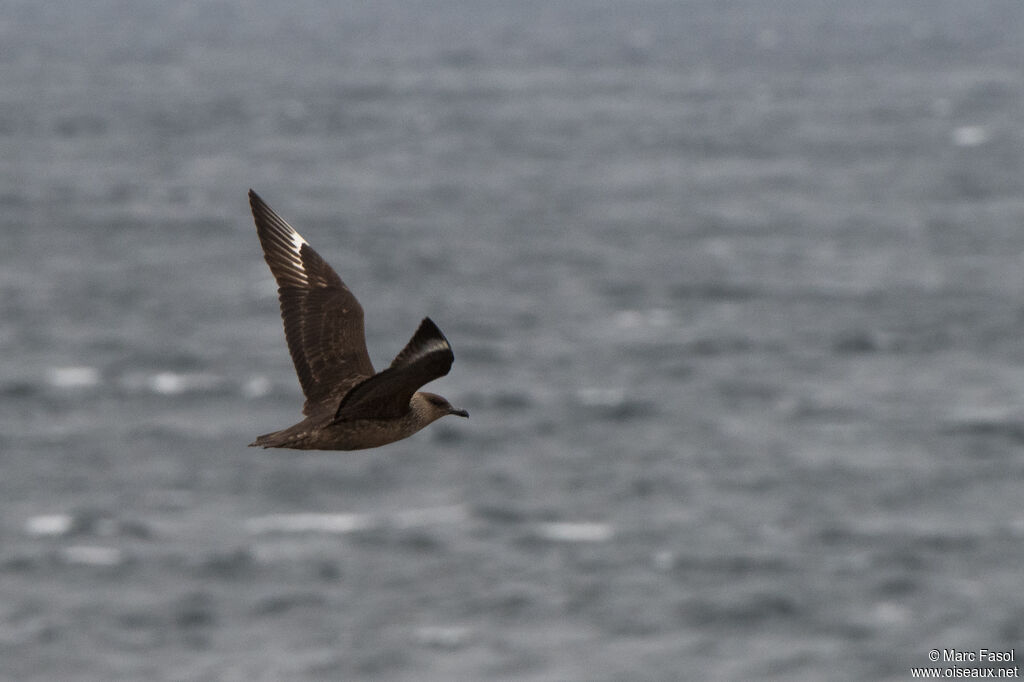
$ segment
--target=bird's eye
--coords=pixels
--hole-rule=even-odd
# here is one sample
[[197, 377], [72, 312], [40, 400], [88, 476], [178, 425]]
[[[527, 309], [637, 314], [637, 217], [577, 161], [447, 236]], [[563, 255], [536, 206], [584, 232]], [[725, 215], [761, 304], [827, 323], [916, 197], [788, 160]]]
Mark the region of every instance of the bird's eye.
[[442, 398], [438, 396], [432, 396], [434, 395], [428, 397], [428, 401], [434, 405], [440, 407], [445, 405], [446, 401]]

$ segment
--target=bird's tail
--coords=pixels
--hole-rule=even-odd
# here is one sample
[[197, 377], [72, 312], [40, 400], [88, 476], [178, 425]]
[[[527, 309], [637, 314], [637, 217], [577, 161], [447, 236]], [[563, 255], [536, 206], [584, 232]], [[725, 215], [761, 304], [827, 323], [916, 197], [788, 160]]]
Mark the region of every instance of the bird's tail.
[[282, 431], [259, 435], [256, 440], [248, 445], [251, 447], [261, 447], [265, 448], [282, 447], [285, 439], [281, 437]]
[[309, 449], [309, 425], [304, 421], [285, 429], [261, 435], [250, 445], [251, 447]]

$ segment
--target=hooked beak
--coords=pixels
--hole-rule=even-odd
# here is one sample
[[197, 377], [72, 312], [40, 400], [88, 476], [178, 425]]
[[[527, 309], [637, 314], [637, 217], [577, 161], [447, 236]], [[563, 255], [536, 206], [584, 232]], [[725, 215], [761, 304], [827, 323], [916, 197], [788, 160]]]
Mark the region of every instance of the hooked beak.
[[452, 408], [449, 414], [450, 414], [466, 418], [470, 417], [467, 411], [463, 409], [458, 409]]

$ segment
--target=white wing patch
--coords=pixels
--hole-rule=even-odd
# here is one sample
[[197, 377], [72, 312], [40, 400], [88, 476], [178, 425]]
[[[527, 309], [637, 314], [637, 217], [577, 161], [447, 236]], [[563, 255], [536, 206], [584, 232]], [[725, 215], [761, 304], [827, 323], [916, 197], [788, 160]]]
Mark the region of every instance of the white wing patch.
[[296, 254], [300, 254], [302, 245], [308, 245], [308, 242], [296, 231], [293, 228], [291, 231], [291, 238], [294, 250]]
[[288, 225], [291, 244], [290, 249], [295, 272], [300, 275], [303, 285], [309, 285], [309, 279], [301, 255], [301, 251], [303, 244], [308, 246], [308, 242], [296, 231]]

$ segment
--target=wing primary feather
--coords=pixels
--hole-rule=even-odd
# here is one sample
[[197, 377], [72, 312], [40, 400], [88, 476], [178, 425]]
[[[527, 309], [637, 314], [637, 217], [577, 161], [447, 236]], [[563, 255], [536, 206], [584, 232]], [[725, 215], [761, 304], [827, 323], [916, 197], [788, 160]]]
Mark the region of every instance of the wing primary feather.
[[306, 397], [303, 413], [310, 414], [329, 404], [333, 407], [350, 388], [375, 373], [366, 349], [362, 307], [347, 286], [306, 240], [254, 192], [250, 189], [249, 200], [265, 259], [279, 287], [279, 299], [286, 340], [300, 384]]

